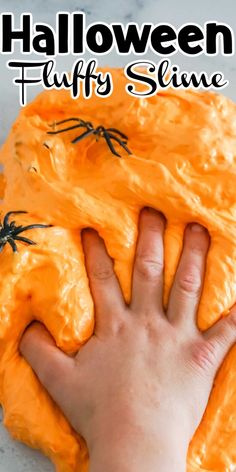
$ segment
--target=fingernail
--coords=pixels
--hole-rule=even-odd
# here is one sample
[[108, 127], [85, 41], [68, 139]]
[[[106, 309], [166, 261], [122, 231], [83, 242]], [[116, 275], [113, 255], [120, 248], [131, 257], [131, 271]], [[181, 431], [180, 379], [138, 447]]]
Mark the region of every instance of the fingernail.
[[92, 228], [88, 227], [84, 228], [83, 228], [81, 232], [81, 234], [94, 234], [95, 232], [96, 231]]
[[142, 210], [144, 210], [150, 214], [151, 215], [157, 217], [162, 218], [162, 219], [165, 224], [166, 220], [166, 219], [164, 215], [160, 211], [155, 209], [151, 207], [144, 207], [144, 209]]
[[192, 232], [197, 233], [199, 233], [205, 231], [205, 228], [202, 226], [196, 223], [191, 224], [191, 228], [190, 226]]
[[150, 207], [144, 207], [144, 210], [151, 214], [156, 215], [158, 212], [154, 209]]
[[86, 237], [93, 236], [94, 232], [91, 228], [83, 228], [81, 232], [81, 237], [83, 242], [85, 237], [86, 240]]

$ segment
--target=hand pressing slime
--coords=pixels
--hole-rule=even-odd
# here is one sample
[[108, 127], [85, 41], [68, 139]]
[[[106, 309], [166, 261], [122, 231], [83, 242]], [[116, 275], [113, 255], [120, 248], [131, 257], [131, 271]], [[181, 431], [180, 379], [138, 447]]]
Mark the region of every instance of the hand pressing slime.
[[[125, 93], [125, 78], [120, 70], [113, 70], [114, 94], [105, 100], [95, 96], [89, 100], [72, 100], [67, 91], [44, 92], [20, 113], [1, 152], [1, 160], [4, 165], [3, 214], [14, 209], [29, 211], [24, 220], [18, 216], [20, 224], [48, 223], [54, 226], [43, 230], [29, 230], [29, 238], [37, 242], [35, 246], [21, 246], [18, 254], [13, 254], [10, 247], [6, 246], [1, 255], [0, 311], [1, 355], [0, 387], [5, 423], [14, 437], [42, 450], [51, 458], [59, 472], [75, 472], [87, 470], [87, 450], [84, 442], [69, 425], [66, 419], [41, 385], [29, 365], [19, 354], [19, 341], [27, 325], [35, 319], [44, 324], [60, 348], [67, 353], [76, 352], [94, 332], [93, 305], [84, 263], [80, 232], [85, 227], [93, 227], [104, 240], [109, 254], [114, 260], [114, 265], [126, 302], [130, 300], [131, 277], [137, 234], [138, 217], [142, 207], [149, 206], [161, 211], [167, 219], [165, 237], [164, 304], [166, 308], [170, 289], [182, 249], [184, 228], [189, 222], [196, 221], [207, 228], [211, 238], [211, 244], [208, 256], [205, 281], [198, 313], [198, 328], [205, 330], [227, 313], [235, 301], [236, 286], [235, 243], [236, 215], [235, 201], [236, 137], [236, 106], [225, 98], [211, 93], [176, 92], [170, 89], [150, 99], [136, 99]], [[233, 348], [219, 372], [203, 419], [189, 449], [188, 471], [207, 470], [225, 472], [236, 463], [236, 424], [233, 414], [236, 397], [235, 366], [235, 349]], [[51, 124], [76, 117], [97, 126], [117, 129], [127, 136], [132, 156], [119, 146], [120, 157], [114, 156], [104, 140], [91, 135], [76, 144], [71, 142], [78, 136], [78, 130], [49, 135]]]
[[203, 333], [197, 330], [195, 318], [203, 284], [205, 263], [209, 242], [207, 231], [197, 224], [188, 225], [185, 233], [183, 250], [170, 294], [167, 310], [163, 310], [162, 302], [163, 282], [163, 237], [165, 225], [163, 217], [153, 210], [144, 209], [140, 215], [139, 232], [132, 276], [132, 290], [130, 304], [125, 303], [112, 264], [102, 241], [92, 229], [83, 232], [82, 237], [86, 266], [95, 308], [95, 333], [73, 358], [60, 351], [44, 327], [34, 323], [24, 334], [20, 346], [20, 350], [46, 388], [65, 414], [77, 432], [85, 438], [89, 452], [90, 472], [110, 471], [117, 472], [166, 472], [172, 470], [179, 472], [186, 471], [186, 460], [188, 445], [203, 415], [216, 373], [224, 357], [236, 341], [236, 311], [235, 306], [228, 316]]

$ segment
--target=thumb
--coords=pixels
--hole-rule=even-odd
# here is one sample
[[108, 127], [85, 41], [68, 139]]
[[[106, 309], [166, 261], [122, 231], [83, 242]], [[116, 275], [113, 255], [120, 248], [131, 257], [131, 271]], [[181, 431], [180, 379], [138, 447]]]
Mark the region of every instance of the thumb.
[[210, 343], [214, 348], [216, 359], [218, 364], [217, 368], [219, 368], [225, 357], [229, 351], [233, 346], [236, 342], [236, 305], [234, 305], [229, 314], [221, 319], [213, 326], [204, 333], [205, 339], [210, 342]]
[[35, 322], [24, 333], [20, 343], [20, 352], [30, 365], [41, 382], [51, 396], [60, 407], [65, 412], [68, 395], [67, 389], [68, 390], [73, 380], [74, 366], [74, 359], [67, 355], [57, 347], [51, 335], [42, 324]]

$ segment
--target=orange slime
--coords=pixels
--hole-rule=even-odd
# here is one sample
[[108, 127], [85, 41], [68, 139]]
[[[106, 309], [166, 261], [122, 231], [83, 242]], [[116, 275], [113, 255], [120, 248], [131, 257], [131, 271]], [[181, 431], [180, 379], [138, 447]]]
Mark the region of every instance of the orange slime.
[[[168, 222], [165, 238], [165, 305], [181, 251], [184, 227], [188, 222], [199, 222], [208, 228], [211, 238], [204, 289], [198, 313], [198, 326], [203, 330], [212, 325], [221, 315], [225, 315], [236, 299], [236, 106], [226, 98], [210, 93], [178, 92], [170, 89], [149, 99], [135, 99], [125, 92], [126, 80], [121, 70], [112, 70], [115, 91], [111, 97], [72, 100], [68, 91], [51, 91], [42, 93], [20, 113], [1, 151], [0, 159], [4, 166], [4, 176], [1, 180], [3, 201], [2, 212], [13, 210], [28, 210], [28, 215], [19, 215], [16, 219], [19, 224], [52, 223], [53, 228], [31, 230], [26, 235], [38, 243], [35, 247], [18, 244], [19, 253], [15, 255], [7, 244], [0, 256], [0, 398], [4, 411], [4, 422], [13, 437], [41, 450], [53, 461], [58, 472], [84, 472], [88, 470], [88, 456], [85, 443], [72, 429], [58, 408], [50, 398], [27, 363], [19, 354], [18, 347], [20, 338], [27, 325], [35, 318], [44, 323], [60, 348], [67, 352], [76, 351], [93, 334], [93, 305], [86, 275], [80, 237], [81, 228], [94, 227], [104, 239], [110, 254], [115, 259], [115, 268], [127, 300], [130, 296], [131, 272], [137, 234], [138, 215], [142, 207], [150, 206], [164, 213]], [[200, 471], [231, 472], [236, 465], [236, 349], [233, 348], [218, 373], [204, 418], [189, 448], [188, 472]], [[81, 133], [80, 129], [56, 135], [47, 135], [53, 122], [75, 116], [93, 122], [94, 126], [115, 127], [129, 136], [128, 146], [134, 153], [130, 156], [119, 148], [123, 158], [113, 156], [103, 138], [97, 141], [93, 135], [77, 144], [71, 144], [71, 140]]]

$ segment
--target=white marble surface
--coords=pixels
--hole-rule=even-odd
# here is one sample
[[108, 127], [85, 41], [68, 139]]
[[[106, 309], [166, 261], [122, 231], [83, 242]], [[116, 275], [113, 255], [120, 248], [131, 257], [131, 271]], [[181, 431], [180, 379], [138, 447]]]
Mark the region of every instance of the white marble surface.
[[[236, 33], [235, 25], [236, 17], [236, 0], [200, 0], [193, 2], [186, 0], [131, 0], [69, 0], [65, 1], [57, 0], [0, 0], [0, 11], [12, 11], [18, 18], [21, 12], [32, 12], [35, 21], [41, 21], [55, 25], [55, 14], [59, 9], [70, 12], [78, 10], [86, 11], [88, 22], [100, 21], [113, 22], [111, 21], [124, 22], [135, 21], [141, 24], [145, 21], [157, 23], [162, 22], [168, 22], [178, 27], [187, 22], [195, 22], [203, 25], [205, 21], [213, 20], [229, 23]], [[32, 451], [25, 446], [12, 441], [1, 424], [0, 429], [0, 472], [50, 472], [54, 469], [47, 459], [38, 452]], [[228, 88], [224, 89], [224, 93], [236, 101], [236, 66], [235, 57], [226, 58], [221, 56], [210, 58], [202, 56], [195, 58], [189, 58], [182, 56], [174, 56], [174, 61], [179, 64], [182, 69], [212, 72], [220, 70], [230, 82]], [[13, 72], [6, 69], [6, 56], [0, 56], [1, 85], [0, 106], [0, 142], [4, 141], [11, 124], [19, 110], [18, 89], [12, 85]], [[123, 66], [133, 58], [120, 57], [114, 52], [98, 60], [101, 65]], [[58, 61], [58, 68], [66, 70], [71, 68], [74, 58], [66, 57]], [[30, 94], [32, 98], [40, 89], [33, 88]], [[21, 58], [19, 50], [12, 59]], [[156, 57], [149, 53], [146, 57], [152, 60]]]

